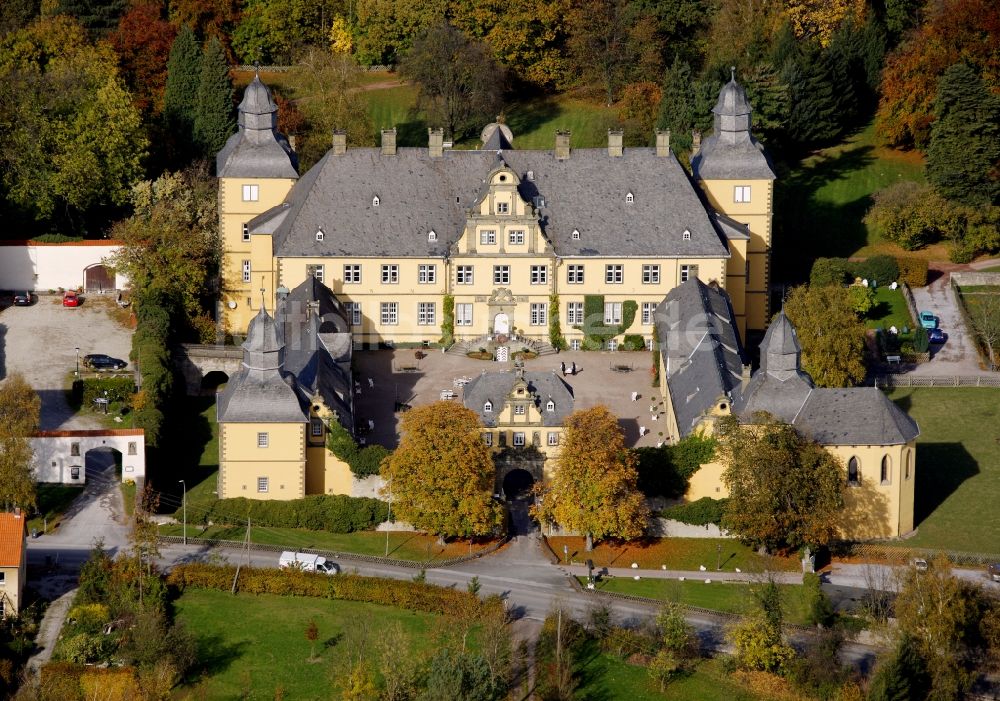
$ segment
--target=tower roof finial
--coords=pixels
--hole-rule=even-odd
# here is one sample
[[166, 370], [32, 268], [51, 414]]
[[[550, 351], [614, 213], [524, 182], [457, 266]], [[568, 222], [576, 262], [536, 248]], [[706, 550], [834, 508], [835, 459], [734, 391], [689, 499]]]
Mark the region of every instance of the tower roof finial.
[[731, 72], [731, 80], [734, 81], [735, 81], [735, 66], [731, 66], [730, 68]]

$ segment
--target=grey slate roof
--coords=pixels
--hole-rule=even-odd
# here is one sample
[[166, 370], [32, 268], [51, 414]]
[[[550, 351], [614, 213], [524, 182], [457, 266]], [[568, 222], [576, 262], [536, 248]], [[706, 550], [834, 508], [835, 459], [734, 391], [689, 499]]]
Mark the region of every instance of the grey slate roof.
[[[486, 373], [474, 378], [464, 387], [463, 400], [464, 406], [476, 412], [484, 426], [496, 427], [498, 417], [517, 380], [515, 371]], [[528, 391], [534, 395], [535, 405], [541, 412], [543, 423], [546, 427], [561, 426], [568, 415], [572, 413], [574, 401], [571, 387], [561, 378], [553, 372], [525, 372], [524, 377], [528, 387]], [[487, 401], [491, 402], [493, 409], [490, 413], [482, 410]], [[554, 404], [554, 411], [550, 412], [545, 409], [550, 398]]]
[[229, 177], [298, 178], [297, 158], [284, 135], [277, 131], [277, 106], [273, 100], [269, 89], [256, 77], [247, 87], [238, 109], [238, 132], [230, 136], [216, 158], [216, 173], [218, 177]]
[[873, 386], [841, 389], [814, 389], [806, 402], [794, 424], [801, 432], [822, 444], [833, 445], [891, 445], [908, 443], [918, 437], [919, 429], [916, 423], [881, 391]]
[[728, 240], [750, 240], [750, 235], [748, 226], [731, 218], [720, 212], [713, 212], [710, 215], [715, 223], [721, 235]]
[[782, 310], [769, 326], [760, 347], [761, 365], [733, 408], [741, 415], [749, 418], [756, 412], [764, 411], [787, 423], [794, 423], [798, 415], [814, 388], [812, 378], [800, 368], [801, 348], [794, 329]]
[[741, 383], [745, 362], [728, 296], [722, 289], [706, 285], [695, 277], [670, 291], [657, 309], [655, 315], [656, 330], [666, 370], [667, 387], [681, 436], [687, 436], [696, 426], [702, 416], [722, 398], [731, 402]]
[[[445, 150], [442, 158], [431, 158], [426, 148], [399, 148], [395, 155], [382, 155], [379, 148], [356, 148], [339, 155], [329, 152], [293, 188], [282, 207], [288, 212], [273, 228], [275, 252], [280, 256], [351, 256], [444, 257], [465, 229], [468, 213], [487, 175], [498, 165], [497, 152]], [[728, 257], [729, 253], [686, 173], [672, 155], [659, 158], [651, 148], [625, 149], [623, 157], [610, 157], [605, 149], [575, 149], [570, 158], [559, 162], [550, 151], [502, 151], [502, 159], [521, 177], [520, 195], [530, 203], [539, 195], [545, 203], [539, 214], [542, 228], [559, 256]], [[278, 220], [257, 218], [250, 229], [256, 233], [273, 227], [265, 222]], [[430, 229], [438, 233], [436, 242], [427, 241]], [[316, 231], [321, 227], [325, 240], [316, 242]], [[574, 228], [581, 232], [580, 240], [571, 239]], [[633, 192], [634, 202], [626, 203], [626, 193]], [[685, 229], [691, 232], [690, 240], [682, 240]], [[261, 217], [277, 217], [274, 209]], [[373, 197], [379, 196], [379, 206], [373, 206]]]
[[775, 174], [759, 142], [753, 138], [750, 128], [752, 110], [743, 88], [735, 79], [735, 75], [721, 90], [716, 104], [712, 111], [714, 115], [713, 135], [703, 141], [699, 152], [690, 160], [695, 177], [703, 179], [775, 179]]
[[512, 149], [513, 136], [511, 130], [504, 124], [494, 122], [487, 125], [483, 130], [481, 134], [482, 150], [497, 150]]

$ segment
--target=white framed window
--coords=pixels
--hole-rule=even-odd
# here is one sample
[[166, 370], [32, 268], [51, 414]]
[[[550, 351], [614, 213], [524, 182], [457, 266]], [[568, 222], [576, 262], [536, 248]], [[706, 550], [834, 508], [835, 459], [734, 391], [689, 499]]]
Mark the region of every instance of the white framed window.
[[509, 202], [496, 202], [496, 214], [509, 214]]
[[522, 416], [526, 414], [526, 406], [522, 404], [518, 404], [514, 406], [514, 414]]
[[643, 302], [641, 309], [641, 324], [646, 325], [652, 325], [654, 322], [654, 316], [657, 303], [653, 302]]
[[572, 231], [571, 238], [573, 240], [580, 240], [581, 236], [579, 230], [575, 229]]
[[567, 324], [572, 325], [582, 325], [584, 322], [584, 309], [583, 302], [568, 302], [566, 307], [567, 319]]
[[249, 283], [251, 280], [251, 264], [250, 260], [242, 260], [242, 281], [245, 283]]
[[532, 265], [530, 268], [530, 283], [534, 285], [547, 284], [547, 279], [548, 265]]
[[747, 185], [734, 186], [734, 203], [749, 203], [751, 200], [751, 186]]
[[547, 444], [550, 446], [555, 446], [559, 444], [559, 436], [558, 432], [547, 432]]
[[513, 446], [525, 446], [525, 432], [513, 432]]
[[343, 282], [346, 284], [357, 284], [361, 283], [361, 264], [345, 264], [343, 267]]
[[323, 264], [312, 264], [306, 266], [306, 271], [307, 277], [313, 277], [322, 282], [324, 281], [325, 271]]
[[493, 272], [494, 284], [509, 284], [510, 280], [510, 266], [506, 265], [495, 265], [493, 268]]
[[377, 208], [380, 204], [380, 198], [376, 195], [374, 195], [372, 201], [372, 206]]
[[398, 271], [398, 265], [396, 264], [381, 265], [381, 282], [384, 284], [397, 284], [399, 280]]
[[266, 432], [257, 432], [257, 448], [267, 448], [269, 445], [269, 434]]
[[646, 348], [647, 350], [652, 352], [654, 350], [655, 344], [654, 338], [649, 338], [646, 342]]
[[324, 232], [321, 229], [316, 231], [315, 237], [316, 241], [321, 242], [324, 240], [325, 236]]
[[345, 302], [345, 309], [351, 325], [356, 326], [360, 326], [362, 322], [361, 306], [360, 302]]
[[680, 272], [680, 282], [683, 283], [688, 281], [689, 279], [696, 278], [698, 274], [698, 265], [681, 265]]
[[584, 266], [581, 264], [572, 264], [567, 266], [567, 284], [582, 284], [584, 281]]
[[322, 419], [316, 417], [312, 417], [310, 421], [310, 430], [311, 436], [316, 437], [321, 437], [323, 434], [323, 424]]
[[543, 326], [547, 324], [547, 303], [530, 303], [530, 325], [535, 326]]
[[418, 325], [434, 325], [436, 322], [436, 304], [433, 302], [418, 302], [418, 316], [417, 321]]
[[623, 284], [623, 265], [619, 264], [610, 264], [605, 266], [606, 270], [606, 283], [611, 284]]
[[493, 230], [482, 230], [480, 233], [480, 245], [496, 245], [496, 232]]
[[604, 323], [607, 325], [616, 325], [621, 323], [622, 315], [622, 302], [606, 302], [604, 306]]
[[633, 203], [634, 201], [634, 197], [633, 193], [629, 192], [626, 195], [625, 199], [626, 203]]
[[660, 280], [660, 266], [655, 264], [642, 265], [642, 280], [643, 284], [659, 284]]
[[617, 351], [618, 347], [618, 341], [615, 339], [611, 339], [607, 341], [607, 350], [612, 352]]
[[493, 406], [491, 401], [490, 400], [486, 400], [486, 401], [483, 408], [484, 413], [491, 413], [493, 410]]
[[686, 241], [691, 240], [691, 233], [689, 230], [685, 229], [682, 235], [682, 240]]
[[571, 350], [575, 351], [579, 351], [581, 348], [581, 339], [571, 339], [570, 344]]
[[71, 479], [79, 479], [80, 477], [80, 467], [76, 466], [72, 467], [71, 468]]
[[508, 237], [510, 245], [519, 245], [524, 244], [525, 240], [525, 232], [522, 230], [513, 230], [509, 232]]
[[423, 284], [432, 284], [436, 282], [436, 265], [430, 264], [422, 264], [418, 266], [418, 283]]
[[484, 443], [487, 447], [491, 447], [493, 443], [493, 434], [490, 432], [485, 432], [481, 435], [483, 435], [483, 439]]
[[437, 235], [435, 231], [431, 229], [428, 233], [428, 242], [436, 242], [437, 240]]
[[459, 265], [456, 269], [456, 284], [466, 284], [471, 285], [474, 281], [474, 267], [471, 265]]
[[259, 200], [259, 185], [253, 184], [246, 184], [242, 186], [242, 200], [246, 202], [255, 202]]
[[547, 411], [551, 412], [555, 410], [555, 406], [554, 401], [550, 399], [547, 403], [546, 406], [546, 411]]
[[257, 492], [262, 493], [268, 492], [269, 486], [269, 477], [257, 477]]
[[250, 235], [249, 226], [247, 222], [242, 225], [242, 242], [246, 242], [250, 241]]
[[380, 306], [380, 319], [382, 325], [398, 325], [398, 302], [382, 302]]
[[455, 324], [458, 326], [471, 326], [473, 318], [473, 303], [455, 303]]

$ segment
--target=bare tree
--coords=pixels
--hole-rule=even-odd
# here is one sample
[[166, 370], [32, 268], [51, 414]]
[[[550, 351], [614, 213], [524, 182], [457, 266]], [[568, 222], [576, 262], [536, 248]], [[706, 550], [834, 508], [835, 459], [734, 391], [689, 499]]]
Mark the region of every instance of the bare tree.
[[863, 606], [865, 613], [873, 620], [879, 623], [885, 623], [892, 612], [892, 603], [898, 588], [898, 579], [891, 567], [885, 564], [873, 562], [867, 562], [862, 568], [862, 574], [866, 591]]
[[989, 358], [990, 369], [995, 370], [998, 366], [996, 355], [998, 347], [1000, 347], [1000, 294], [991, 293], [987, 294], [975, 294], [975, 303], [967, 305], [968, 319], [979, 339], [986, 348]]

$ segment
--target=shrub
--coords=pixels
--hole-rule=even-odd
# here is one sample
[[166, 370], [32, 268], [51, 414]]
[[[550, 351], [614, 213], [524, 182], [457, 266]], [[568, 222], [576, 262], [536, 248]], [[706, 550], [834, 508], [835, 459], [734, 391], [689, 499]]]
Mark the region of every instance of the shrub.
[[850, 304], [859, 317], [863, 317], [867, 315], [875, 305], [875, 292], [873, 288], [860, 285], [852, 285], [848, 289]]
[[874, 226], [883, 237], [898, 244], [906, 250], [915, 250], [940, 239], [950, 231], [954, 207], [938, 195], [936, 191], [928, 185], [908, 181], [892, 185], [872, 195], [873, 203], [865, 217], [865, 222]]
[[710, 524], [720, 525], [727, 499], [713, 499], [709, 497], [704, 497], [695, 501], [669, 507], [663, 510], [660, 515], [664, 518], [671, 519], [692, 525], [703, 526]]
[[[254, 525], [275, 528], [300, 528], [312, 530], [322, 530], [333, 533], [347, 533], [363, 530], [371, 530], [388, 518], [388, 505], [384, 502], [373, 498], [342, 495], [311, 495], [302, 499], [261, 501], [238, 498], [217, 500], [209, 507], [206, 520], [216, 523], [230, 524], [245, 523], [249, 513]], [[179, 509], [175, 515], [181, 516]]]
[[914, 329], [912, 345], [913, 345], [913, 350], [917, 353], [926, 353], [929, 349], [929, 338], [928, 331], [921, 326], [919, 326]]
[[356, 477], [363, 478], [379, 473], [382, 461], [390, 454], [390, 450], [378, 445], [373, 445], [360, 448], [347, 430], [338, 421], [330, 421], [327, 444], [327, 448], [337, 457], [347, 463], [352, 472]]
[[96, 398], [106, 398], [111, 402], [128, 402], [135, 391], [135, 384], [132, 377], [98, 377], [74, 380], [72, 388], [73, 401], [77, 406], [87, 407], [91, 406]]
[[850, 281], [849, 266], [847, 259], [843, 258], [818, 258], [813, 264], [810, 274], [809, 285], [816, 286], [843, 285]]
[[827, 595], [822, 590], [820, 577], [814, 573], [804, 573], [803, 578], [803, 587], [807, 593], [808, 603], [807, 621], [813, 625], [828, 626], [834, 621], [834, 612], [832, 603]]
[[628, 334], [624, 336], [622, 348], [627, 351], [637, 351], [645, 349], [645, 338], [640, 334]]
[[606, 652], [626, 660], [632, 656], [637, 654], [645, 656], [651, 656], [655, 654], [660, 646], [659, 641], [649, 631], [623, 628], [619, 627], [613, 627], [607, 636], [600, 640], [601, 648]]
[[899, 280], [911, 287], [922, 287], [927, 284], [928, 274], [928, 262], [924, 259], [909, 257], [897, 257], [896, 259], [899, 269]]
[[899, 267], [895, 258], [885, 255], [877, 255], [860, 262], [852, 263], [849, 268], [854, 276], [876, 282], [879, 285], [887, 285], [899, 278]]

